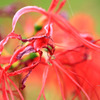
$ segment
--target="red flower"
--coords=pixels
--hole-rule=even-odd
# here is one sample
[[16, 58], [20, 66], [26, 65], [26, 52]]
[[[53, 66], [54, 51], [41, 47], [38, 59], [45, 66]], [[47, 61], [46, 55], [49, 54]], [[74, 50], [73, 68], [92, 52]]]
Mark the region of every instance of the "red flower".
[[[22, 83], [24, 87], [23, 88], [25, 87], [24, 84], [29, 75], [33, 69], [41, 63], [45, 66], [43, 74], [43, 77], [42, 88], [39, 95], [37, 100], [39, 100], [42, 94], [43, 94], [44, 99], [46, 99], [44, 92], [44, 88], [46, 83], [46, 80], [48, 75], [49, 67], [51, 66], [54, 68], [57, 78], [61, 92], [63, 100], [67, 99], [66, 98], [66, 90], [67, 86], [66, 85], [68, 79], [68, 81], [69, 89], [67, 90], [71, 92], [69, 93], [75, 92], [75, 97], [74, 95], [73, 100], [78, 94], [79, 99], [82, 99], [82, 96], [86, 96], [83, 98], [87, 98], [89, 100], [92, 98], [89, 92], [91, 88], [92, 89], [93, 89], [98, 99], [99, 99], [99, 97], [94, 87], [95, 84], [92, 84], [92, 82], [91, 77], [90, 79], [91, 74], [86, 74], [86, 66], [89, 66], [90, 61], [89, 59], [91, 51], [94, 50], [95, 52], [100, 51], [100, 46], [95, 44], [96, 42], [90, 35], [86, 34], [80, 34], [68, 21], [61, 17], [58, 13], [63, 6], [66, 0], [63, 0], [60, 4], [58, 8], [54, 14], [54, 10], [55, 8], [59, 2], [59, 0], [53, 0], [48, 12], [47, 13], [44, 9], [34, 6], [28, 6], [21, 9], [16, 13], [13, 19], [12, 26], [12, 32], [4, 39], [0, 42], [0, 54], [1, 54], [5, 44], [7, 43], [10, 38], [17, 39], [21, 40], [23, 42], [27, 42], [27, 43], [16, 50], [12, 56], [8, 65], [4, 68], [1, 67], [1, 73], [0, 71], [1, 77], [2, 89], [3, 95], [5, 100], [8, 100], [7, 92], [5, 86], [5, 82], [7, 83], [12, 100], [14, 100], [13, 93], [10, 88], [7, 79], [9, 79], [9, 80], [16, 89], [18, 92], [22, 100], [24, 99], [21, 94], [17, 87], [14, 83], [9, 77], [11, 76], [15, 76], [22, 73], [27, 71], [29, 72], [23, 80]], [[27, 13], [29, 12], [38, 12], [45, 15], [46, 16], [48, 20], [47, 24], [43, 27], [45, 31], [45, 34], [41, 35], [39, 35], [39, 34], [44, 31], [42, 30], [35, 36], [27, 39], [23, 39], [21, 36], [14, 33], [15, 27], [18, 20], [23, 14]], [[22, 59], [24, 55], [29, 54], [31, 53], [38, 53], [38, 57], [27, 64], [29, 65], [25, 67], [10, 73], [7, 72], [11, 66], [13, 64], [17, 61]], [[65, 93], [63, 90], [63, 86], [61, 80], [61, 74], [62, 76], [65, 89]], [[95, 63], [93, 62], [92, 63], [91, 67], [92, 66], [90, 70], [92, 70], [90, 73], [93, 71]], [[57, 25], [54, 31], [53, 30], [53, 26], [51, 26], [55, 23]], [[43, 52], [45, 52], [49, 55], [47, 57], [43, 56]], [[95, 72], [98, 69], [96, 65]], [[56, 39], [57, 36], [60, 36], [60, 38]], [[42, 58], [46, 59], [42, 62]], [[74, 86], [74, 89], [71, 88], [71, 84], [73, 88]], [[84, 95], [80, 92], [83, 91]], [[98, 84], [99, 81], [95, 82]], [[47, 51], [44, 50], [45, 47]], [[88, 80], [87, 76], [88, 77], [90, 78]], [[98, 77], [94, 77], [98, 79]], [[91, 56], [93, 56], [92, 53]], [[86, 84], [88, 85], [83, 85]]]

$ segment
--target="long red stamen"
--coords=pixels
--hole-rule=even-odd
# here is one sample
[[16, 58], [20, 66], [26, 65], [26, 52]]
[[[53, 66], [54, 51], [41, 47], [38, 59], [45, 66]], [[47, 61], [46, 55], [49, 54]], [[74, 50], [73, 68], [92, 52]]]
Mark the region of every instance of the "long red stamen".
[[32, 69], [36, 67], [39, 63], [40, 62], [36, 62], [38, 63], [32, 64], [31, 65], [21, 69], [20, 70], [9, 73], [8, 72], [8, 76], [14, 76], [22, 73]]
[[17, 55], [26, 48], [24, 46], [14, 52], [13, 56], [11, 57], [9, 65], [5, 67], [5, 71], [6, 71], [10, 68], [13, 63], [17, 61]]
[[24, 100], [24, 98], [21, 93], [20, 91], [12, 80], [8, 77], [9, 80], [18, 92], [20, 96], [21, 100]]
[[21, 9], [14, 15], [12, 25], [12, 33], [15, 29], [15, 27], [18, 20], [23, 14], [30, 12], [38, 12], [47, 16], [49, 14], [47, 13], [46, 12], [44, 9], [34, 6], [27, 6]]
[[13, 92], [12, 91], [7, 80], [7, 79], [4, 80], [6, 81], [8, 88], [9, 92], [11, 96], [11, 99], [14, 100]]
[[52, 0], [52, 2], [49, 8], [48, 12], [50, 12], [55, 8], [59, 1], [60, 0]]
[[3, 75], [2, 84], [2, 88], [3, 96], [4, 100], [9, 100], [6, 89], [5, 84], [5, 77]]
[[8, 36], [0, 42], [0, 56], [1, 54], [5, 44], [7, 43], [9, 39], [19, 39], [20, 41], [21, 37], [21, 36], [14, 33], [14, 32], [10, 32], [12, 33], [8, 34]]
[[42, 87], [39, 95], [37, 99], [38, 100], [40, 100], [40, 98], [44, 90], [44, 89], [46, 82], [47, 77], [49, 68], [49, 66], [45, 66], [47, 67], [45, 68], [43, 74], [43, 78]]
[[45, 94], [43, 90], [43, 94], [44, 100], [46, 100]]
[[60, 89], [63, 99], [64, 100], [66, 100], [64, 94], [62, 87], [62, 85], [60, 81], [60, 76], [59, 76], [57, 68], [54, 66], [55, 71], [57, 76], [57, 78], [59, 85]]
[[[68, 33], [69, 32], [72, 36], [80, 41], [85, 45], [88, 47], [97, 51], [97, 50], [100, 51], [100, 46], [94, 44], [88, 41], [80, 36], [78, 31], [73, 27], [69, 24], [69, 22], [61, 18], [60, 16], [56, 15], [57, 16], [53, 15], [53, 17], [52, 17], [55, 23], [63, 30]], [[58, 20], [61, 22], [56, 21]]]
[[76, 76], [77, 76], [84, 80], [84, 82], [86, 82], [94, 91], [98, 99], [99, 100], [100, 100], [100, 98], [95, 88], [96, 87], [92, 87], [94, 86], [87, 80], [83, 77], [74, 72], [70, 70], [67, 70], [70, 72]]
[[61, 71], [62, 69], [62, 73], [63, 72], [67, 75], [70, 80], [71, 78], [71, 80], [74, 84], [80, 88], [87, 98], [89, 100], [90, 100], [90, 98], [83, 88], [78, 84], [80, 83], [75, 82], [77, 81], [73, 79], [67, 72], [68, 71], [65, 71], [60, 65], [62, 64], [59, 65], [56, 61], [52, 61], [54, 65], [55, 64]]
[[59, 12], [62, 8], [64, 5], [66, 1], [67, 0], [63, 0], [59, 6], [58, 11], [57, 9], [56, 13], [60, 13]]

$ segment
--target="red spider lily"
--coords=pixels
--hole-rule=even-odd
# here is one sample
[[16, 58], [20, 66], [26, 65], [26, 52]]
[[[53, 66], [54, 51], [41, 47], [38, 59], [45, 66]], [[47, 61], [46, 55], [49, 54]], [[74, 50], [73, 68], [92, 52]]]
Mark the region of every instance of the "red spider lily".
[[[91, 37], [88, 35], [82, 35], [67, 21], [60, 16], [59, 17], [58, 13], [63, 6], [66, 0], [63, 0], [60, 4], [55, 14], [53, 12], [54, 9], [57, 5], [59, 1], [60, 0], [53, 0], [48, 12], [47, 13], [44, 9], [34, 6], [28, 6], [21, 9], [16, 13], [13, 19], [12, 26], [12, 32], [4, 39], [0, 42], [0, 54], [1, 54], [5, 44], [7, 43], [10, 38], [14, 39], [18, 39], [22, 41], [23, 42], [27, 42], [29, 43], [21, 47], [15, 51], [10, 60], [8, 65], [3, 69], [2, 67], [1, 70], [1, 75], [2, 91], [4, 96], [4, 100], [8, 100], [7, 92], [5, 86], [5, 82], [7, 83], [9, 91], [11, 95], [12, 100], [14, 100], [11, 90], [7, 81], [7, 77], [9, 80], [16, 89], [18, 92], [22, 100], [24, 99], [16, 86], [13, 82], [13, 81], [8, 77], [17, 75], [27, 71], [29, 71], [29, 72], [22, 82], [24, 85], [24, 83], [33, 68], [34, 69], [41, 61], [41, 59], [43, 54], [42, 49], [45, 48], [48, 50], [48, 59], [47, 58], [44, 62], [45, 67], [46, 66], [43, 73], [43, 83], [42, 88], [37, 100], [39, 100], [42, 94], [43, 94], [45, 100], [46, 98], [44, 92], [44, 88], [45, 86], [48, 73], [50, 65], [51, 64], [55, 71], [61, 92], [63, 99], [64, 100], [66, 99], [65, 96], [62, 86], [62, 84], [60, 80], [60, 76], [59, 71], [65, 74], [74, 84], [76, 95], [78, 95], [80, 99], [82, 98], [81, 95], [80, 91], [82, 91], [87, 98], [89, 100], [90, 100], [90, 95], [86, 92], [87, 86], [85, 89], [82, 85], [77, 77], [74, 78], [74, 76], [78, 76], [82, 78], [85, 82], [87, 82], [90, 87], [95, 91], [95, 90], [91, 84], [86, 80], [84, 78], [86, 77], [78, 75], [79, 72], [77, 70], [77, 73], [69, 70], [69, 73], [65, 68], [64, 69], [65, 65], [70, 65], [68, 66], [72, 67], [78, 64], [83, 64], [84, 61], [87, 62], [87, 58], [88, 54], [87, 53], [92, 49], [96, 51], [100, 51], [100, 46], [95, 44], [95, 42], [92, 37]], [[45, 34], [40, 36], [36, 36], [26, 39], [22, 39], [22, 37], [21, 36], [14, 33], [15, 27], [18, 20], [23, 14], [27, 13], [30, 12], [38, 12], [44, 14], [46, 17], [47, 15], [48, 22], [46, 26], [44, 28], [46, 32]], [[31, 52], [37, 53], [39, 54], [39, 58], [37, 58], [37, 60], [28, 65], [28, 66], [10, 73], [7, 73], [8, 69], [10, 68], [13, 63], [19, 60], [26, 54], [33, 53]], [[69, 41], [65, 42], [64, 46], [59, 46], [62, 44], [59, 44], [53, 43], [52, 38], [53, 37], [55, 33], [54, 33], [52, 25], [54, 23], [59, 26], [60, 29], [63, 30], [65, 35], [60, 34], [64, 37], [63, 38], [67, 36], [73, 37], [73, 41], [72, 39], [71, 42], [74, 41], [75, 46], [74, 46], [67, 48], [69, 46], [65, 44]], [[54, 45], [56, 45], [59, 47], [63, 47], [63, 50], [65, 50], [61, 52], [57, 51], [56, 53], [55, 49], [56, 50]], [[59, 58], [59, 57], [67, 59], [65, 61]], [[55, 57], [56, 58], [52, 60], [53, 54]], [[97, 92], [96, 93], [96, 94], [99, 100], [99, 98]], [[80, 42], [76, 42], [75, 40], [76, 39]], [[49, 64], [48, 64], [48, 60], [49, 62]], [[59, 31], [58, 34], [59, 36]]]

